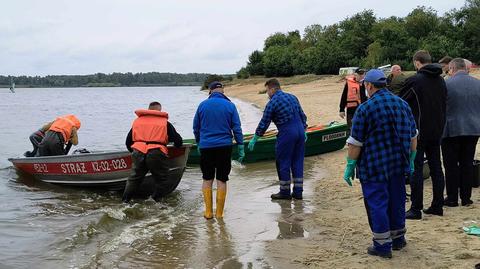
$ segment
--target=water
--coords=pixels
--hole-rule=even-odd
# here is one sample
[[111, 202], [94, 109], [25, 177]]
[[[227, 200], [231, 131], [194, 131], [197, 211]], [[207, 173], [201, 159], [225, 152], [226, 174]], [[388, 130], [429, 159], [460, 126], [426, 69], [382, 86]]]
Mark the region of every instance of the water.
[[[176, 191], [157, 204], [152, 200], [140, 201], [133, 205], [125, 205], [120, 202], [120, 194], [113, 192], [96, 192], [55, 186], [17, 175], [6, 158], [18, 156], [31, 148], [28, 136], [43, 124], [59, 115], [72, 113], [78, 116], [82, 123], [79, 133], [79, 147], [91, 150], [123, 150], [125, 137], [135, 116], [133, 110], [147, 106], [149, 102], [155, 100], [161, 102], [164, 110], [169, 112], [170, 120], [184, 138], [192, 138], [191, 124], [196, 107], [207, 96], [195, 87], [156, 87], [152, 88], [125, 88], [17, 89], [15, 94], [8, 93], [8, 89], [0, 89], [0, 250], [0, 268], [240, 268], [270, 268], [268, 255], [263, 250], [265, 240], [281, 240], [309, 236], [300, 221], [292, 221], [291, 216], [305, 214], [311, 211], [308, 200], [272, 202], [268, 196], [278, 188], [274, 162], [265, 162], [244, 166], [234, 165], [231, 173], [224, 221], [207, 221], [202, 217], [203, 205], [201, 193], [201, 173], [199, 167], [189, 167]], [[241, 116], [244, 132], [252, 132], [261, 116], [261, 112], [250, 105], [234, 99]], [[306, 197], [311, 196], [308, 179], [318, 172], [313, 161], [307, 159], [305, 165]]]

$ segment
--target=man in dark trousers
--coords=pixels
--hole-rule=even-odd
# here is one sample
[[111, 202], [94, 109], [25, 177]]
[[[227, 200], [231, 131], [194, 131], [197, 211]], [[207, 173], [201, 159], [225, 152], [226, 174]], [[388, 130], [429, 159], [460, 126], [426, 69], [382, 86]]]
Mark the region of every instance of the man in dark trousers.
[[472, 187], [474, 172], [473, 161], [477, 144], [480, 134], [480, 80], [468, 75], [465, 60], [461, 58], [456, 58], [449, 62], [449, 72], [451, 76], [446, 82], [448, 93], [446, 111], [446, 122], [442, 144], [442, 150], [445, 169], [447, 197], [444, 202], [444, 206], [454, 207], [458, 206], [459, 189], [462, 206], [467, 206], [473, 203], [471, 199]]
[[350, 75], [346, 77], [346, 82], [342, 94], [339, 107], [340, 110], [339, 115], [343, 120], [346, 117], [349, 130], [351, 129], [352, 125], [352, 120], [355, 112], [359, 105], [367, 100], [364, 84], [361, 82], [365, 75], [365, 70], [359, 68], [355, 70], [354, 75]]
[[175, 147], [181, 147], [183, 142], [181, 137], [176, 131], [172, 124], [168, 122], [168, 114], [161, 111], [161, 104], [157, 102], [152, 102], [149, 106], [148, 110], [142, 109], [136, 110], [135, 113], [138, 117], [132, 124], [132, 128], [127, 136], [126, 143], [126, 147], [132, 154], [132, 172], [127, 181], [123, 196], [122, 201], [126, 203], [130, 201], [136, 190], [142, 182], [146, 174], [150, 171], [154, 177], [156, 186], [152, 198], [157, 202], [160, 198], [160, 186], [162, 182], [166, 180], [169, 168], [166, 163], [168, 156], [167, 144], [172, 141]]
[[430, 207], [423, 211], [426, 214], [443, 216], [443, 195], [445, 183], [441, 161], [440, 145], [445, 123], [446, 99], [447, 93], [445, 81], [442, 77], [442, 68], [438, 63], [433, 64], [430, 54], [427, 51], [421, 50], [415, 53], [413, 60], [415, 66], [418, 71], [415, 75], [407, 79], [400, 95], [411, 107], [419, 132], [417, 150], [417, 154], [415, 160], [415, 171], [410, 181], [411, 193], [411, 206], [406, 215], [407, 219], [422, 219], [423, 199], [423, 165], [425, 154], [428, 161], [433, 188], [433, 199]]

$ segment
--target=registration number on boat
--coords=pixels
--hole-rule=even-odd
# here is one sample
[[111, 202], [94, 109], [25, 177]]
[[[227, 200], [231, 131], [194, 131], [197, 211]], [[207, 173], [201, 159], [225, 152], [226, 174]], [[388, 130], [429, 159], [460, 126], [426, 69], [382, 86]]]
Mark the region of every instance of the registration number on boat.
[[112, 159], [114, 160], [98, 161], [91, 162], [92, 168], [94, 172], [103, 172], [115, 170], [125, 169], [128, 167], [127, 164], [124, 159]]
[[324, 135], [322, 137], [322, 142], [325, 142], [342, 138], [345, 138], [346, 136], [346, 131], [342, 131], [344, 132], [340, 132]]

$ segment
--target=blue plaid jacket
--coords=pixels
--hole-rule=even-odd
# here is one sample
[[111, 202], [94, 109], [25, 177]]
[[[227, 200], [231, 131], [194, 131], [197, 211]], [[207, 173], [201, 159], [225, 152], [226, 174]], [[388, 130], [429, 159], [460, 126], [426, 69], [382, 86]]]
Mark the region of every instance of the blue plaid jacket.
[[259, 136], [263, 136], [272, 121], [278, 126], [286, 123], [293, 119], [296, 113], [300, 118], [305, 129], [307, 128], [307, 123], [306, 125], [307, 118], [301, 107], [301, 106], [298, 100], [294, 95], [286, 93], [281, 90], [277, 90], [270, 100], [267, 104], [263, 114], [263, 116], [255, 132], [255, 134]]
[[347, 143], [363, 147], [357, 164], [359, 177], [362, 182], [385, 182], [397, 177], [410, 174], [409, 158], [411, 149], [411, 139], [417, 137], [417, 131], [413, 115], [409, 106], [405, 101], [389, 92], [387, 89], [382, 89], [373, 94], [368, 101], [359, 106], [354, 116], [351, 135], [347, 141]]

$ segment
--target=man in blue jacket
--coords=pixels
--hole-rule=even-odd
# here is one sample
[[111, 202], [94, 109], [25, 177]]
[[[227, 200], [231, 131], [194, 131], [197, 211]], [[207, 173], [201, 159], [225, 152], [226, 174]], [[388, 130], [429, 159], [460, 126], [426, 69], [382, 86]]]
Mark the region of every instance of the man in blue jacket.
[[[302, 199], [303, 187], [303, 176], [305, 144], [307, 137], [305, 132], [307, 127], [307, 118], [298, 100], [294, 95], [283, 92], [277, 79], [271, 79], [264, 83], [270, 100], [267, 104], [262, 118], [255, 132], [255, 134], [248, 146], [250, 151], [252, 151], [256, 142], [259, 137], [263, 136], [272, 121], [274, 122], [278, 130], [278, 133], [275, 147], [276, 165], [280, 183], [280, 192], [271, 195], [271, 199]], [[292, 175], [293, 177], [293, 192], [290, 194]]]
[[241, 163], [244, 155], [243, 135], [239, 115], [235, 106], [224, 94], [224, 90], [223, 85], [216, 81], [209, 84], [210, 95], [207, 100], [203, 101], [197, 109], [193, 123], [193, 131], [199, 151], [201, 155], [200, 162], [203, 178], [202, 192], [204, 197], [205, 209], [204, 217], [207, 219], [213, 218], [213, 205], [212, 190], [213, 180], [217, 178], [216, 215], [217, 218], [222, 218], [227, 188], [227, 183], [231, 169], [232, 139], [233, 137], [237, 144]]

